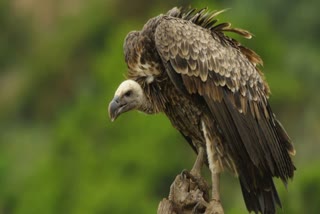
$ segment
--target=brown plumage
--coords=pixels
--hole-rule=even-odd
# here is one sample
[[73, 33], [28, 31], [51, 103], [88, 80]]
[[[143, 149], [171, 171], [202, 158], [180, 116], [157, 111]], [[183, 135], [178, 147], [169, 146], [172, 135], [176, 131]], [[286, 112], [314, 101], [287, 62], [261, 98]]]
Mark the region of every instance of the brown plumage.
[[[166, 14], [158, 16], [148, 21], [141, 31], [135, 31], [128, 34], [124, 44], [125, 59], [129, 69], [128, 78], [138, 83], [133, 90], [132, 86], [119, 87], [118, 91], [137, 91], [134, 89], [141, 87], [139, 95], [129, 101], [122, 92], [117, 92], [114, 100], [109, 107], [110, 116], [114, 119], [121, 113], [132, 109], [136, 109], [150, 114], [161, 112], [165, 113], [175, 128], [179, 130], [196, 152], [201, 148], [205, 148], [210, 169], [213, 174], [217, 174], [226, 169], [238, 176], [247, 208], [250, 211], [265, 213], [275, 213], [275, 204], [281, 205], [272, 177], [278, 177], [285, 183], [293, 176], [295, 168], [289, 155], [294, 155], [295, 151], [290, 139], [281, 125], [274, 115], [268, 102], [269, 88], [262, 73], [257, 67], [262, 64], [261, 58], [253, 51], [243, 46], [238, 42], [224, 34], [224, 32], [233, 32], [251, 39], [251, 34], [247, 31], [237, 28], [232, 28], [230, 23], [217, 24], [216, 16], [224, 11], [208, 12], [205, 8], [198, 11], [194, 9], [188, 10], [174, 8]], [[138, 103], [129, 107], [123, 107], [132, 100]]]

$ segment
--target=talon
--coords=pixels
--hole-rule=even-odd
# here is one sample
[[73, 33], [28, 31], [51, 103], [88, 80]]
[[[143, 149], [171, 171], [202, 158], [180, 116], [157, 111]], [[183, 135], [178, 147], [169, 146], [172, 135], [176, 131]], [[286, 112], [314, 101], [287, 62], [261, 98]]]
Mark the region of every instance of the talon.
[[191, 179], [193, 181], [194, 180], [193, 175], [187, 170], [185, 169], [181, 172], [181, 176], [186, 179]]
[[180, 174], [181, 177], [183, 178], [187, 178], [190, 173], [185, 169], [184, 168]]
[[199, 201], [194, 207], [192, 211], [192, 214], [195, 214], [204, 213], [206, 208], [208, 204], [207, 202], [203, 201]]
[[198, 183], [202, 178], [201, 175], [193, 174], [191, 170], [191, 172], [187, 171], [186, 174], [188, 178], [192, 180], [192, 182]]
[[224, 211], [222, 206], [220, 202], [221, 201], [215, 200], [217, 199], [212, 199], [208, 205], [206, 209], [205, 214], [224, 214]]
[[209, 201], [209, 192], [207, 191], [208, 189], [208, 185], [204, 178], [201, 177], [201, 175], [195, 175], [188, 171], [189, 170], [183, 169], [180, 175], [182, 180], [183, 179], [190, 179], [189, 182], [191, 186], [190, 187], [191, 189], [195, 189], [198, 188], [203, 192], [203, 196], [204, 200]]

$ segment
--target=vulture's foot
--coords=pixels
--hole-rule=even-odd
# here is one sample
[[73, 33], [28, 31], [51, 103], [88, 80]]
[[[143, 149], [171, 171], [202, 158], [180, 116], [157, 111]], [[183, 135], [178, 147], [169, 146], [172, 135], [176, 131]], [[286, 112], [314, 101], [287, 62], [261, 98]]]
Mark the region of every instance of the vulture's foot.
[[207, 206], [209, 205], [209, 203], [203, 200], [200, 201], [193, 207], [192, 214], [204, 214], [205, 211]]
[[193, 176], [197, 177], [201, 177], [201, 169], [204, 163], [205, 157], [205, 151], [203, 147], [199, 147], [201, 148], [198, 148], [198, 154], [195, 162], [190, 172]]
[[210, 188], [208, 186], [206, 182], [202, 177], [198, 177], [193, 175], [189, 172], [184, 170], [180, 174], [176, 176], [176, 178], [172, 184], [170, 188], [170, 193], [168, 198], [171, 202], [175, 208], [177, 213], [184, 213], [188, 214], [195, 213], [193, 214], [199, 213], [203, 214], [208, 203], [209, 199], [209, 192]]
[[207, 190], [208, 190], [208, 185], [204, 178], [200, 177], [202, 176], [198, 174], [193, 174], [192, 170], [191, 172], [184, 170], [181, 172], [181, 176], [185, 178], [190, 180], [190, 189], [198, 189], [202, 192], [204, 193], [204, 199], [208, 201], [209, 199], [209, 194]]
[[207, 205], [206, 209], [205, 214], [224, 214], [224, 212], [221, 202], [213, 199], [213, 201], [212, 199], [208, 205]]
[[224, 214], [223, 208], [221, 203], [220, 200], [220, 192], [219, 188], [220, 180], [220, 173], [218, 173], [212, 172], [211, 177], [212, 175], [212, 198], [208, 206], [207, 207], [205, 214]]

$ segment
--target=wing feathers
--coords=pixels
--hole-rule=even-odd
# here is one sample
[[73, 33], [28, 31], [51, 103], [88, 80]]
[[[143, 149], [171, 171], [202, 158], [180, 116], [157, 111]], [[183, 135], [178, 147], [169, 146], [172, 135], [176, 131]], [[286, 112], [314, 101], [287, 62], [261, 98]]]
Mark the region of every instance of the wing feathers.
[[215, 124], [221, 132], [223, 140], [224, 147], [232, 158], [238, 172], [243, 193], [248, 209], [257, 212], [274, 213], [276, 204], [281, 205], [271, 177], [280, 177], [285, 184], [292, 177], [295, 169], [290, 156], [296, 154], [291, 141], [282, 126], [276, 119], [267, 101], [269, 90], [267, 83], [263, 79], [263, 74], [255, 65], [262, 65], [262, 60], [255, 52], [242, 46], [236, 41], [223, 35], [223, 31], [235, 32], [247, 38], [251, 38], [251, 33], [241, 29], [231, 28], [229, 23], [224, 23], [214, 26], [216, 20], [212, 20], [220, 11], [209, 14], [202, 10], [196, 12], [192, 10], [184, 16], [184, 20], [172, 17], [164, 17], [155, 32], [155, 41], [157, 50], [166, 66], [166, 70], [171, 80], [175, 86], [185, 93], [199, 95], [205, 102]]
[[[272, 201], [281, 204], [273, 185], [271, 177], [280, 177], [285, 184], [292, 176], [295, 169], [289, 154], [294, 154], [295, 151], [289, 138], [279, 122], [275, 118], [267, 101], [269, 89], [267, 85], [263, 80], [263, 75], [255, 66], [262, 63], [260, 57], [252, 51], [243, 47], [228, 43], [228, 39], [221, 43], [224, 38], [214, 31], [233, 31], [248, 37], [249, 33], [238, 29], [231, 30], [229, 24], [223, 24], [212, 27], [209, 31], [184, 20], [176, 19], [171, 17], [163, 20], [156, 30], [155, 39], [157, 49], [163, 61], [166, 65], [167, 72], [172, 82], [189, 94], [198, 94], [205, 100], [206, 106], [212, 114], [213, 120], [222, 132], [224, 144], [232, 157], [241, 178], [241, 186], [247, 190], [258, 191], [254, 193], [243, 193], [249, 197], [246, 205], [259, 206], [254, 202], [250, 201], [255, 194], [265, 195], [259, 201], [260, 209], [253, 207], [247, 208], [255, 210], [264, 210], [266, 204]], [[262, 185], [274, 192], [266, 193], [264, 188], [249, 186], [257, 182]], [[167, 45], [167, 40], [173, 40], [173, 44]], [[264, 180], [263, 176], [269, 177], [271, 181]], [[174, 34], [179, 34], [179, 38], [175, 38]], [[199, 16], [195, 16], [193, 21], [197, 20]], [[257, 175], [261, 176], [255, 179]]]
[[178, 55], [176, 57], [170, 60], [170, 61], [172, 65], [175, 70], [179, 70], [179, 73], [183, 74], [187, 74], [189, 73], [188, 64], [185, 60]]
[[180, 49], [181, 50], [180, 53], [181, 57], [183, 57], [187, 59], [189, 59], [189, 46], [188, 42], [184, 41], [182, 41]]
[[[207, 81], [208, 77], [215, 79], [215, 84], [221, 86], [227, 85], [232, 92], [238, 91], [241, 85], [245, 86], [246, 85], [250, 86], [249, 90], [258, 84], [262, 77], [255, 72], [254, 65], [248, 62], [248, 60], [233, 47], [226, 47], [213, 39], [209, 32], [201, 32], [204, 30], [196, 26], [190, 26], [190, 23], [183, 20], [179, 20], [169, 19], [162, 22], [157, 29], [156, 37], [156, 43], [160, 41], [162, 44], [157, 44], [160, 53], [165, 60], [166, 61], [170, 60], [174, 67], [176, 72], [193, 76], [199, 77], [203, 82]], [[248, 98], [258, 99], [254, 91], [252, 91]], [[246, 90], [243, 90], [247, 87], [242, 87], [241, 92], [242, 96], [247, 96]], [[218, 29], [230, 26], [225, 24], [223, 25], [218, 25]], [[264, 91], [264, 85], [259, 84], [260, 89]], [[192, 27], [193, 34], [186, 32], [190, 32], [190, 27]], [[238, 66], [247, 67], [239, 70]], [[175, 41], [170, 43], [161, 41]], [[173, 36], [179, 33], [178, 37]], [[236, 60], [233, 58], [239, 58]]]
[[191, 58], [186, 62], [188, 62], [189, 68], [191, 71], [194, 71], [198, 69], [198, 65], [197, 61]]

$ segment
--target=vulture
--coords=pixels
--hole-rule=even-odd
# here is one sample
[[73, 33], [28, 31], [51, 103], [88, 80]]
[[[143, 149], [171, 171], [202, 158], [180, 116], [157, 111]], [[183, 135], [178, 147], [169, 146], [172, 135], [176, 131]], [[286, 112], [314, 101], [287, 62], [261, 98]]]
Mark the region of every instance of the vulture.
[[172, 124], [185, 138], [197, 155], [191, 174], [199, 176], [202, 165], [207, 164], [211, 173], [212, 190], [211, 201], [220, 202], [219, 181], [221, 172], [228, 171], [238, 178], [247, 210], [254, 213], [272, 214], [276, 212], [276, 206], [282, 206], [272, 177], [280, 178], [286, 186], [288, 179], [293, 178], [295, 167], [292, 160], [295, 152], [292, 142], [281, 124], [276, 118], [268, 101], [270, 90], [261, 70], [262, 60], [254, 51], [242, 45], [236, 40], [225, 34], [227, 32], [235, 33], [249, 39], [253, 35], [245, 30], [231, 27], [231, 23], [218, 23], [217, 16], [224, 11], [210, 11], [206, 8], [199, 10], [190, 8], [186, 9], [175, 7], [167, 12], [149, 20], [140, 31], [132, 31], [126, 36], [123, 48], [128, 70], [127, 79], [120, 84], [108, 108], [110, 118], [113, 122], [120, 114], [132, 110], [136, 110], [149, 114], [164, 113], [169, 119]]

